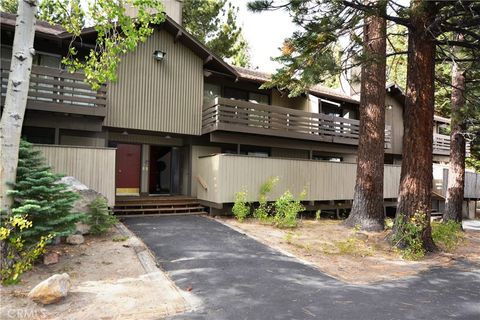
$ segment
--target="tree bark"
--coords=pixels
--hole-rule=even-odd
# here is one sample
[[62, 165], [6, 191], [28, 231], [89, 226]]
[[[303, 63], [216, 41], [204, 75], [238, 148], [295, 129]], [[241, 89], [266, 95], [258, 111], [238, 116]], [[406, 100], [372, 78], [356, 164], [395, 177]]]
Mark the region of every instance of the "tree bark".
[[[403, 222], [407, 221], [417, 212], [424, 214], [424, 227], [422, 231], [422, 240], [424, 248], [428, 251], [432, 251], [436, 248], [431, 235], [430, 217], [431, 212], [432, 170], [434, 100], [435, 44], [434, 39], [427, 27], [433, 23], [437, 11], [435, 3], [421, 0], [413, 0], [411, 6], [411, 14], [408, 38], [408, 52], [407, 85], [404, 115], [404, 128], [401, 176], [397, 211], [393, 233], [395, 239], [401, 239], [405, 231]], [[399, 246], [405, 245], [400, 241]]]
[[[462, 205], [464, 198], [465, 168], [465, 159], [466, 143], [465, 138], [462, 133], [463, 129], [463, 124], [462, 110], [465, 105], [465, 99], [464, 95], [465, 89], [465, 72], [458, 63], [454, 63], [452, 71], [451, 115], [451, 127], [450, 158], [446, 199], [446, 206], [443, 218], [444, 222], [452, 220], [458, 222], [462, 222]], [[457, 40], [461, 41], [461, 35], [459, 35]]]
[[356, 181], [352, 209], [345, 224], [352, 227], [358, 225], [364, 230], [377, 231], [384, 229], [383, 187], [384, 177], [385, 110], [386, 56], [386, 20], [376, 16], [365, 17], [364, 34], [364, 54], [370, 62], [362, 65], [361, 80], [360, 119], [360, 125]]
[[11, 211], [11, 205], [14, 200], [6, 194], [11, 188], [10, 183], [15, 182], [19, 148], [22, 127], [27, 101], [33, 56], [35, 54], [33, 46], [34, 41], [37, 6], [37, 0], [19, 0], [11, 63], [4, 108], [0, 123], [0, 211], [5, 211], [8, 215]]

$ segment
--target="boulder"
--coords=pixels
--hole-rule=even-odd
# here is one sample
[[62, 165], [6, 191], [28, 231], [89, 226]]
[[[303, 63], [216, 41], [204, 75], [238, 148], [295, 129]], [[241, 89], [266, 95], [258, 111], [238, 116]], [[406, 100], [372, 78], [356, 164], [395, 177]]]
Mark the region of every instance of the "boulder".
[[76, 229], [75, 233], [78, 234], [82, 235], [89, 234], [90, 232], [90, 228], [91, 228], [88, 224], [81, 222], [77, 222], [76, 224], [75, 222]]
[[[72, 211], [87, 214], [89, 211], [89, 206], [92, 201], [99, 197], [106, 199], [102, 194], [90, 188], [70, 175], [65, 177], [61, 178], [59, 182], [67, 185], [68, 189], [76, 193], [80, 196], [78, 200], [73, 205]], [[81, 222], [76, 222], [76, 234], [88, 234], [90, 230], [89, 226]]]
[[58, 254], [54, 252], [49, 252], [51, 253], [46, 253], [43, 258], [43, 262], [45, 265], [49, 265], [58, 263], [59, 259], [59, 255]]
[[56, 303], [68, 295], [68, 292], [71, 286], [70, 279], [69, 275], [65, 273], [61, 274], [56, 274], [45, 280], [41, 282], [37, 285], [29, 292], [28, 297], [34, 301], [39, 303], [46, 304]]
[[79, 245], [85, 242], [83, 235], [79, 234], [75, 234], [68, 236], [66, 239], [66, 243], [74, 245]]

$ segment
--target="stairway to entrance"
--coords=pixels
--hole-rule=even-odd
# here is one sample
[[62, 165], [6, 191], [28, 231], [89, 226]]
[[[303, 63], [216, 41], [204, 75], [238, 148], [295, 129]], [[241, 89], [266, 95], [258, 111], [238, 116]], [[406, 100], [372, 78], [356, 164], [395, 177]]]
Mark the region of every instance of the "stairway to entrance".
[[118, 216], [159, 215], [198, 215], [207, 213], [204, 207], [200, 205], [198, 199], [185, 196], [159, 196], [157, 197], [152, 196], [148, 197], [117, 197], [113, 211], [114, 214]]

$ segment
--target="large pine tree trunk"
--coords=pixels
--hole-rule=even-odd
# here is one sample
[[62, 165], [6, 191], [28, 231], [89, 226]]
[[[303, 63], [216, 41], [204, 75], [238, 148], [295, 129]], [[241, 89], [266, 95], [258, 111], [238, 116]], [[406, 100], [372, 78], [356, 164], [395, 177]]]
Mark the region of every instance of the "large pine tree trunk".
[[[401, 239], [405, 230], [401, 221], [407, 221], [417, 212], [424, 214], [424, 227], [422, 231], [422, 240], [425, 249], [432, 252], [435, 248], [431, 234], [430, 220], [431, 210], [433, 133], [434, 99], [435, 44], [432, 36], [427, 28], [434, 20], [436, 13], [435, 3], [419, 0], [413, 0], [411, 7], [411, 25], [409, 29], [407, 82], [406, 99], [404, 113], [404, 128], [401, 175], [397, 212], [394, 228], [394, 238]], [[398, 245], [403, 246], [402, 241]]]
[[462, 203], [464, 199], [465, 167], [465, 155], [466, 143], [465, 138], [462, 133], [463, 129], [462, 122], [462, 110], [465, 104], [465, 99], [464, 95], [465, 89], [465, 71], [455, 62], [452, 71], [451, 115], [451, 129], [450, 158], [446, 199], [446, 206], [443, 220], [447, 221], [451, 220], [461, 222], [462, 220]]
[[356, 182], [352, 208], [351, 212], [344, 224], [351, 226], [359, 225], [363, 230], [374, 231], [384, 230], [383, 190], [384, 170], [385, 109], [386, 57], [386, 20], [375, 16], [365, 17], [364, 34], [364, 54], [368, 56], [371, 62], [362, 66], [361, 83], [360, 114], [360, 126]]
[[34, 52], [33, 46], [34, 40], [37, 5], [37, 0], [19, 0], [11, 63], [4, 108], [0, 124], [0, 210], [5, 210], [8, 215], [13, 200], [6, 194], [11, 188], [9, 183], [15, 182], [19, 147], [21, 133], [27, 101], [31, 69]]

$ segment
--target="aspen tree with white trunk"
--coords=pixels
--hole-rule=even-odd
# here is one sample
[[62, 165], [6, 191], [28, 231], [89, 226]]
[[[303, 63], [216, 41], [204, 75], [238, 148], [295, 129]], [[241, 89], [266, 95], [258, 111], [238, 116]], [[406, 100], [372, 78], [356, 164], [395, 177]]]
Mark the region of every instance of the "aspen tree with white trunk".
[[38, 2], [35, 0], [21, 0], [18, 4], [18, 9], [10, 70], [8, 81], [4, 108], [0, 123], [0, 210], [9, 214], [13, 199], [8, 195], [8, 191], [11, 190], [11, 183], [15, 181], [21, 132], [26, 108], [33, 57], [35, 53], [33, 46], [34, 41], [36, 17]]

